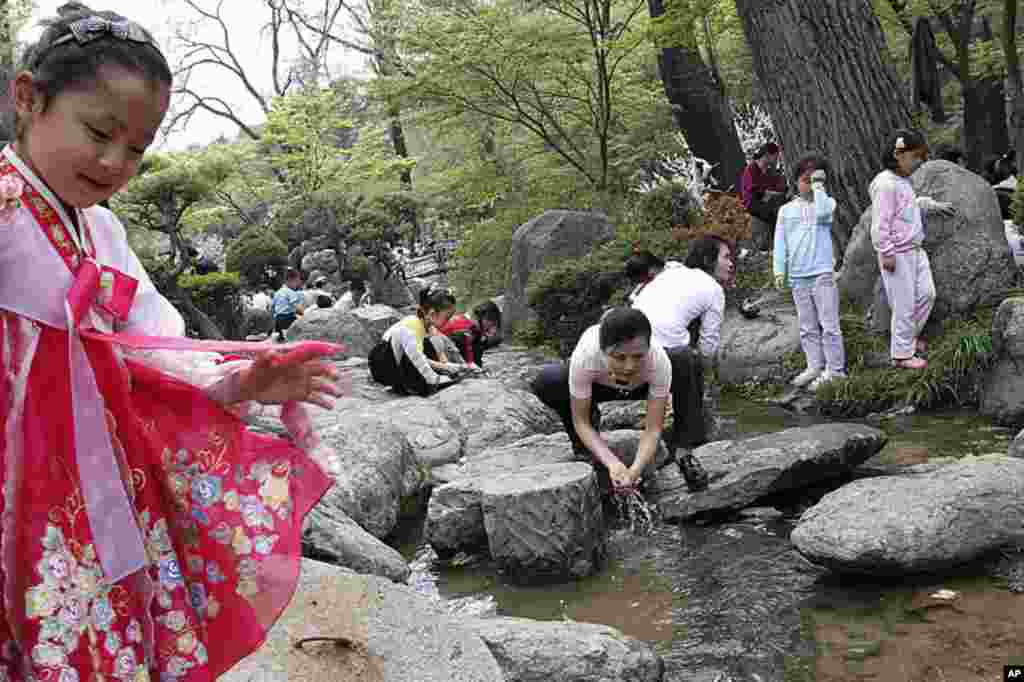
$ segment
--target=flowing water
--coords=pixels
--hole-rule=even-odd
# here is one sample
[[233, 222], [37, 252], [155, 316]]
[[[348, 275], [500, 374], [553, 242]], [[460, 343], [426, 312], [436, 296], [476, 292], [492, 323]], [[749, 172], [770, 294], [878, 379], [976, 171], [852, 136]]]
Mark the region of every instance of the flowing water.
[[[599, 574], [574, 583], [526, 588], [504, 582], [486, 559], [470, 558], [442, 565], [420, 541], [417, 525], [406, 527], [403, 550], [414, 566], [413, 584], [420, 590], [448, 601], [455, 612], [476, 614], [489, 612], [546, 620], [568, 619], [606, 624], [652, 644], [666, 660], [666, 680], [709, 682], [837, 682], [842, 680], [966, 682], [1001, 679], [1004, 664], [1024, 664], [1024, 594], [1010, 593], [1005, 582], [991, 576], [991, 562], [964, 567], [957, 573], [886, 582], [836, 578], [800, 558], [787, 539], [801, 507], [756, 510], [725, 523], [677, 526], [657, 523], [647, 535], [623, 529], [611, 534], [609, 559]], [[1013, 434], [963, 411], [940, 414], [903, 416], [882, 422], [891, 439], [874, 461], [881, 464], [913, 464], [945, 457], [1004, 452]], [[813, 423], [816, 418], [796, 416], [777, 407], [727, 402], [720, 407], [730, 434], [743, 436]]]

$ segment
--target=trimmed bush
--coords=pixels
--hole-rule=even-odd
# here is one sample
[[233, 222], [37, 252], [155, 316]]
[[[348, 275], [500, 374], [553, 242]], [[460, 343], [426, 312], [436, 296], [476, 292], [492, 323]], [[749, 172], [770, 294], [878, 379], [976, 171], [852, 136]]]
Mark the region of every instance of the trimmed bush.
[[226, 257], [226, 270], [239, 274], [249, 288], [260, 288], [275, 285], [277, 276], [287, 267], [288, 255], [287, 245], [277, 236], [272, 231], [258, 227], [250, 227], [235, 241], [229, 246]]
[[230, 272], [226, 273], [215, 272], [203, 275], [182, 275], [178, 281], [179, 286], [190, 294], [194, 304], [214, 321], [226, 338], [233, 339], [243, 338], [243, 308], [241, 296], [241, 280], [237, 273]]

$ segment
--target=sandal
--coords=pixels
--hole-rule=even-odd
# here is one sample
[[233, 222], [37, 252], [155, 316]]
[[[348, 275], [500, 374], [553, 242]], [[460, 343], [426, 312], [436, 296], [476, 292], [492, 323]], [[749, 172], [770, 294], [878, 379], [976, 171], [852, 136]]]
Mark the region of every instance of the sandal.
[[927, 368], [928, 364], [926, 360], [916, 356], [910, 358], [892, 361], [893, 366], [898, 368], [920, 370]]

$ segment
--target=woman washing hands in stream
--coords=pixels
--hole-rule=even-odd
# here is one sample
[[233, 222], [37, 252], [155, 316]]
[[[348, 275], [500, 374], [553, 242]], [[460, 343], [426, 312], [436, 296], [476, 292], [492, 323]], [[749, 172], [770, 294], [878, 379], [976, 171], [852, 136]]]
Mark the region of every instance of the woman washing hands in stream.
[[[666, 352], [659, 346], [651, 344], [652, 327], [648, 319], [639, 309], [615, 308], [606, 313], [599, 324], [591, 327], [583, 333], [567, 365], [558, 363], [545, 366], [532, 385], [532, 391], [544, 404], [558, 412], [576, 454], [590, 459], [604, 488], [629, 489], [638, 485], [648, 466], [653, 463], [663, 429], [673, 371]], [[615, 400], [640, 400], [647, 399], [646, 422], [635, 457], [628, 467], [612, 451], [599, 432], [598, 403]]]

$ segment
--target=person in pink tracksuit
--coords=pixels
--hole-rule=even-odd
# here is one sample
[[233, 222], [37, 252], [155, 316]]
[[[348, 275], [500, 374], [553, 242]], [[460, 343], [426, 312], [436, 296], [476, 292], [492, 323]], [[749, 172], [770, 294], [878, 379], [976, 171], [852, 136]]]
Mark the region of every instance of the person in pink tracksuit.
[[922, 246], [924, 239], [922, 212], [949, 215], [956, 213], [953, 205], [926, 197], [917, 197], [908, 177], [928, 158], [928, 148], [924, 137], [918, 130], [896, 130], [885, 141], [882, 156], [885, 169], [874, 178], [869, 189], [872, 201], [871, 240], [878, 254], [883, 284], [892, 309], [890, 355], [894, 366], [909, 369], [924, 369], [928, 362], [919, 356], [927, 347], [920, 333], [929, 317], [935, 298], [935, 289], [928, 257]]

